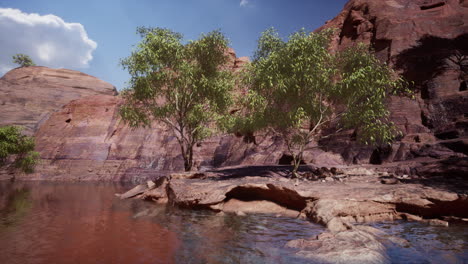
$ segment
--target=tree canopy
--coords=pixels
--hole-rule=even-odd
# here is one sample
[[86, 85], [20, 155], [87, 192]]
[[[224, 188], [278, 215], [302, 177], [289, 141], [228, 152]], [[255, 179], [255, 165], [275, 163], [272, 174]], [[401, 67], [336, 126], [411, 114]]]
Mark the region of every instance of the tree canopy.
[[16, 64], [20, 65], [20, 67], [36, 66], [36, 65], [28, 55], [22, 54], [17, 54], [13, 56], [13, 62]]
[[123, 92], [125, 102], [120, 111], [122, 117], [131, 127], [150, 126], [154, 120], [164, 124], [172, 130], [181, 148], [185, 170], [191, 170], [193, 163], [193, 147], [211, 134], [216, 124], [220, 123], [232, 101], [230, 93], [233, 87], [232, 73], [223, 67], [227, 60], [228, 39], [219, 31], [213, 31], [207, 34], [203, 34], [196, 40], [183, 43], [181, 34], [162, 28], [149, 28], [141, 27], [136, 30], [142, 39], [130, 56], [120, 61], [123, 68], [128, 70], [131, 76], [128, 89]]
[[275, 29], [269, 29], [261, 35], [253, 62], [246, 68], [244, 82], [249, 92], [243, 99], [244, 110], [239, 112], [238, 118], [233, 118], [233, 128], [243, 133], [269, 129], [283, 138], [293, 159], [294, 165], [293, 173], [295, 176], [306, 145], [319, 137], [324, 128], [335, 124], [338, 129], [354, 128], [358, 130], [358, 139], [365, 144], [384, 144], [391, 141], [397, 133], [395, 126], [388, 118], [389, 113], [386, 107], [386, 99], [389, 94], [405, 90], [404, 81], [396, 76], [392, 70], [372, 55], [367, 46], [357, 45], [342, 52], [330, 53], [329, 46], [333, 31], [327, 30], [317, 33], [309, 33], [303, 30], [293, 33], [286, 41], [281, 38]]
[[20, 128], [15, 126], [5, 126], [0, 128], [0, 166], [6, 165], [9, 156], [13, 156], [14, 160], [13, 164], [15, 168], [22, 170], [23, 172], [30, 173], [34, 171], [34, 168], [37, 163], [39, 158], [39, 154], [34, 151], [35, 145], [34, 138], [27, 136], [23, 135]]

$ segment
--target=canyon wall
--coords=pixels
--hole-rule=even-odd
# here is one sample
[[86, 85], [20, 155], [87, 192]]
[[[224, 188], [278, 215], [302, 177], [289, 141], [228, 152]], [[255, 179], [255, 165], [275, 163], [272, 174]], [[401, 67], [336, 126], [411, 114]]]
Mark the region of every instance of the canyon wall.
[[[332, 50], [342, 50], [358, 42], [367, 43], [382, 61], [388, 63], [413, 84], [415, 99], [393, 96], [388, 101], [393, 122], [399, 127], [403, 134], [390, 148], [375, 148], [358, 145], [353, 131], [349, 130], [309, 145], [303, 161], [321, 166], [331, 166], [351, 164], [411, 162], [406, 169], [422, 173], [421, 167], [428, 167], [425, 162], [436, 162], [457, 158], [466, 163], [467, 147], [468, 80], [467, 67], [468, 3], [461, 0], [429, 1], [392, 0], [388, 1], [357, 0], [348, 2], [341, 13], [318, 30], [331, 27], [337, 29], [332, 45]], [[0, 79], [0, 125], [10, 124], [25, 125], [30, 133], [35, 132], [37, 147], [42, 159], [36, 173], [24, 178], [51, 179], [109, 180], [129, 180], [136, 177], [149, 177], [184, 168], [178, 144], [168, 129], [156, 123], [150, 128], [131, 129], [119, 120], [118, 109], [122, 101], [111, 85], [95, 78], [75, 71], [50, 69], [43, 67], [28, 67], [13, 70]], [[195, 148], [195, 167], [200, 170], [221, 166], [242, 165], [286, 164], [290, 161], [281, 139], [267, 134], [256, 134], [256, 138], [232, 135], [219, 135], [206, 140]], [[230, 49], [228, 67], [234, 72], [239, 71], [249, 59], [236, 57], [234, 51]], [[440, 165], [433, 170], [441, 174]]]
[[361, 163], [371, 162], [376, 163], [410, 160], [422, 157], [445, 158], [452, 156], [463, 156], [467, 154], [468, 100], [467, 84], [468, 80], [468, 5], [466, 0], [389, 0], [383, 1], [355, 0], [348, 2], [342, 12], [319, 29], [330, 28], [337, 28], [332, 44], [332, 50], [343, 50], [358, 42], [364, 43], [370, 46], [380, 60], [387, 63], [412, 84], [415, 99], [393, 96], [389, 101], [391, 119], [403, 133], [403, 137], [390, 148], [380, 149], [364, 148], [353, 143], [350, 133], [321, 142], [323, 146], [332, 151], [341, 153], [348, 162]]
[[10, 71], [0, 78], [0, 126], [9, 125], [15, 125], [24, 126], [26, 134], [33, 134], [44, 121], [47, 120], [52, 112], [60, 110], [61, 107], [73, 100], [92, 95], [100, 94], [111, 95], [116, 95], [117, 92], [114, 86], [97, 78], [80, 72], [64, 69], [52, 69], [45, 67], [32, 66], [32, 67], [17, 68]]

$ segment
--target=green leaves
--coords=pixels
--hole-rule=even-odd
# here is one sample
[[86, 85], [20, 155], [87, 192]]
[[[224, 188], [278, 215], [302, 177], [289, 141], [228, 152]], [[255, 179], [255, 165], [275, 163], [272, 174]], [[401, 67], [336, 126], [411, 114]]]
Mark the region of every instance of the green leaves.
[[21, 67], [36, 66], [36, 65], [28, 55], [23, 54], [19, 53], [20, 54], [17, 54], [12, 57], [13, 59], [13, 63], [17, 64]]
[[332, 124], [338, 124], [337, 128], [351, 128], [358, 129], [359, 140], [372, 144], [384, 144], [391, 141], [396, 134], [396, 128], [388, 119], [388, 112], [386, 108], [386, 98], [393, 93], [407, 92], [405, 82], [400, 78], [386, 65], [381, 63], [372, 55], [367, 46], [359, 45], [333, 54], [329, 52], [329, 43], [335, 30], [327, 30], [317, 33], [308, 33], [303, 29], [293, 34], [285, 41], [280, 38], [276, 30], [270, 29], [261, 34], [254, 60], [246, 69], [243, 84], [250, 89], [248, 95], [242, 100], [243, 111], [239, 111], [238, 119], [232, 122], [237, 130], [252, 131], [271, 129], [283, 137], [297, 165], [305, 147], [311, 140], [320, 136], [322, 130]]
[[33, 138], [21, 134], [21, 128], [14, 126], [6, 126], [4, 127], [0, 127], [0, 166], [5, 165], [7, 158], [12, 154], [15, 158], [14, 164], [16, 168], [18, 168], [27, 173], [33, 172], [34, 168], [37, 163], [39, 159], [39, 154], [34, 151], [35, 144]]
[[232, 73], [226, 70], [228, 41], [220, 31], [213, 31], [187, 43], [182, 43], [182, 35], [167, 29], [157, 28], [137, 28], [142, 39], [130, 56], [121, 61], [122, 66], [129, 71], [131, 76], [129, 87], [123, 94], [125, 102], [121, 109], [121, 117], [132, 126], [149, 126], [154, 120], [162, 122], [172, 128], [180, 144], [187, 168], [191, 167], [191, 151], [194, 144], [211, 135], [215, 124], [232, 132], [249, 133], [264, 129], [270, 129], [283, 136], [296, 163], [300, 160], [305, 146], [312, 140], [319, 137], [322, 130], [332, 124], [336, 129], [353, 128], [357, 130], [359, 140], [368, 144], [385, 144], [391, 141], [397, 133], [395, 126], [389, 121], [386, 100], [390, 94], [408, 94], [406, 83], [389, 68], [372, 55], [367, 46], [358, 45], [341, 52], [329, 53], [329, 45], [335, 30], [327, 30], [317, 33], [309, 33], [303, 29], [291, 35], [284, 41], [273, 28], [264, 32], [259, 39], [253, 62], [247, 65], [237, 83], [243, 90], [236, 102], [240, 108], [226, 115], [234, 100], [231, 94], [235, 81]]
[[280, 37], [278, 33], [274, 28], [270, 28], [261, 34], [261, 36], [258, 41], [257, 51], [255, 52], [254, 57], [254, 62], [258, 62], [259, 60], [264, 59], [268, 57], [274, 53], [274, 52], [279, 50], [284, 46], [284, 42], [283, 41]]
[[250, 98], [265, 103], [265, 112], [261, 115], [268, 122], [260, 122], [277, 129], [286, 129], [292, 127], [298, 128], [304, 125], [304, 120], [317, 121], [320, 117], [320, 108], [325, 109], [324, 102], [319, 100], [320, 96], [325, 100], [327, 95], [327, 89], [333, 85], [331, 81], [332, 71], [328, 66], [329, 61], [328, 42], [331, 36], [330, 31], [319, 34], [314, 33], [310, 34], [303, 30], [292, 34], [287, 42], [283, 41], [274, 29], [269, 29], [263, 33], [260, 39], [255, 60], [246, 72], [248, 77], [244, 78], [246, 85], [253, 91], [257, 98]]
[[342, 126], [346, 128], [358, 128], [358, 140], [364, 143], [374, 145], [382, 145], [392, 141], [398, 132], [395, 126], [387, 120], [389, 113], [386, 108], [386, 100], [390, 94], [404, 94], [409, 93], [407, 83], [401, 78], [397, 78], [395, 72], [385, 64], [380, 62], [369, 50], [367, 46], [361, 44], [350, 48], [337, 55], [337, 59], [340, 72], [339, 79], [340, 79], [338, 92], [336, 96], [339, 101], [346, 106], [346, 110], [343, 114], [341, 121]]
[[125, 104], [120, 108], [121, 118], [133, 127], [148, 126], [154, 121], [162, 122], [171, 128], [180, 143], [187, 169], [191, 168], [191, 152], [194, 145], [212, 134], [213, 125], [225, 114], [232, 103], [231, 92], [234, 83], [232, 74], [223, 68], [227, 60], [228, 40], [218, 29], [207, 34], [202, 34], [198, 40], [182, 43], [182, 35], [167, 29], [142, 27], [137, 29], [142, 39], [130, 56], [121, 60], [121, 65], [128, 70], [131, 76], [129, 87], [124, 93]]

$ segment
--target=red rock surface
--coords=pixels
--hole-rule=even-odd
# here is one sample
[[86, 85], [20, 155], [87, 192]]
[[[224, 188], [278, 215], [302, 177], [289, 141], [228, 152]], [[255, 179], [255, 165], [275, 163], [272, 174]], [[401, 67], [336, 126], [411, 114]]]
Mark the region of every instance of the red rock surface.
[[[337, 29], [332, 46], [332, 50], [342, 50], [359, 42], [367, 44], [374, 49], [378, 58], [392, 66], [409, 81], [414, 82], [415, 100], [393, 96], [389, 101], [391, 118], [403, 133], [402, 143], [395, 143], [391, 149], [375, 151], [358, 146], [352, 142], [351, 133], [323, 142], [328, 149], [342, 154], [347, 162], [364, 163], [371, 161], [374, 154], [374, 163], [406, 160], [429, 155], [420, 150], [429, 144], [433, 150], [432, 153], [439, 158], [463, 154], [462, 147], [447, 147], [444, 140], [458, 138], [467, 138], [468, 91], [466, 92], [468, 55], [468, 10], [466, 1], [452, 0], [390, 0], [382, 1], [360, 0], [351, 0], [345, 6], [342, 12], [335, 18], [329, 21], [320, 29], [333, 28]], [[448, 60], [458, 60], [458, 64]], [[462, 63], [460, 57], [465, 58]]]
[[64, 105], [73, 100], [87, 96], [99, 94], [112, 95], [116, 95], [116, 90], [114, 86], [108, 83], [83, 73], [71, 70], [63, 69], [52, 69], [45, 67], [38, 67], [34, 66], [30, 67], [17, 68], [8, 72], [0, 80], [0, 126], [7, 125], [19, 125], [24, 126], [27, 133], [31, 134], [37, 129], [39, 125], [49, 117], [50, 113], [58, 110]]
[[[344, 49], [357, 42], [365, 42], [375, 49], [377, 56], [394, 67], [409, 80], [414, 82], [415, 99], [395, 96], [389, 99], [391, 118], [403, 133], [401, 139], [388, 148], [376, 149], [359, 145], [353, 139], [353, 131], [347, 131], [319, 142], [311, 144], [304, 155], [304, 161], [324, 166], [341, 165], [345, 163], [363, 164], [367, 163], [406, 162], [415, 160], [414, 164], [406, 166], [404, 172], [422, 171], [420, 160], [439, 160], [456, 157], [466, 160], [468, 98], [466, 64], [447, 63], [447, 58], [456, 53], [468, 56], [465, 36], [468, 32], [468, 9], [465, 2], [456, 0], [432, 1], [391, 0], [387, 1], [355, 0], [349, 2], [338, 16], [323, 26], [338, 28], [332, 47], [336, 50]], [[118, 117], [118, 106], [121, 102], [120, 98], [112, 95], [115, 91], [111, 85], [84, 74], [66, 70], [53, 70], [42, 67], [31, 67], [12, 71], [0, 79], [1, 106], [0, 124], [26, 124], [31, 130], [40, 126], [36, 134], [38, 149], [43, 159], [35, 177], [49, 179], [89, 179], [126, 180], [136, 178], [151, 178], [169, 171], [182, 169], [183, 164], [175, 138], [164, 128], [155, 123], [152, 129], [131, 129], [122, 124]], [[256, 135], [254, 144], [251, 137], [237, 137], [233, 135], [220, 135], [207, 140], [195, 148], [195, 167], [201, 170], [210, 167], [238, 165], [288, 164], [288, 157], [281, 139], [267, 135]], [[230, 58], [226, 67], [237, 73], [249, 58], [237, 58], [231, 48], [228, 52]], [[431, 172], [443, 171], [443, 167], [431, 168]], [[61, 106], [74, 99], [79, 99], [68, 104], [60, 110]], [[52, 116], [48, 119], [48, 112], [57, 111]]]
[[[131, 129], [120, 120], [118, 110], [122, 100], [119, 96], [107, 95], [100, 91], [91, 91], [89, 96], [72, 101], [60, 109], [57, 105], [54, 110], [59, 110], [51, 114], [50, 118], [44, 121], [36, 133], [36, 149], [40, 152], [42, 160], [38, 167], [34, 176], [29, 175], [25, 178], [50, 179], [101, 180], [123, 180], [135, 178], [152, 177], [159, 173], [163, 174], [168, 171], [181, 170], [184, 166], [177, 141], [167, 129], [156, 123], [150, 128]], [[254, 164], [275, 163], [281, 157], [283, 150], [281, 142], [275, 138], [258, 136], [256, 144], [246, 143], [243, 137], [237, 137], [233, 135], [222, 135], [206, 140], [195, 148], [195, 166], [200, 169], [207, 167], [243, 164]], [[249, 58], [236, 58], [234, 51], [229, 50], [230, 59], [227, 66], [234, 71], [240, 70], [241, 66], [247, 62]], [[21, 116], [13, 116], [14, 123], [21, 123], [25, 118]], [[49, 95], [46, 100], [52, 100], [55, 94]], [[71, 88], [81, 83], [77, 78], [77, 84], [70, 84]], [[54, 72], [55, 70], [40, 68], [41, 70]], [[65, 86], [63, 93], [68, 93]], [[8, 85], [5, 90], [13, 88]]]
[[[97, 95], [73, 101], [51, 116], [40, 128], [35, 135], [37, 144], [36, 148], [41, 154], [42, 162], [37, 169], [37, 178], [63, 178], [87, 180], [123, 180], [135, 177], [154, 177], [155, 173], [161, 173], [183, 169], [183, 161], [177, 141], [167, 129], [155, 123], [151, 128], [143, 128], [133, 129], [121, 122], [118, 113], [119, 106], [122, 102], [121, 98], [116, 96]], [[230, 165], [276, 163], [282, 153], [282, 145], [269, 137], [259, 138], [256, 145], [252, 143], [245, 143], [243, 138], [230, 135], [221, 135], [207, 140], [195, 148], [195, 166], [199, 168]]]
[[[170, 171], [183, 170], [183, 160], [180, 154], [179, 146], [174, 136], [164, 127], [156, 123], [150, 128], [131, 129], [120, 120], [118, 110], [122, 100], [119, 96], [103, 95], [96, 94], [69, 102], [60, 111], [54, 112], [40, 127], [36, 134], [36, 148], [41, 154], [42, 162], [37, 168], [37, 173], [33, 176], [29, 175], [25, 178], [53, 179], [96, 180], [131, 180], [137, 178], [152, 178]], [[255, 143], [247, 141], [244, 137], [232, 135], [219, 135], [206, 140], [200, 145], [195, 147], [194, 160], [195, 167], [202, 170], [207, 168], [234, 165], [277, 164], [285, 151], [281, 139], [267, 135], [257, 135]], [[309, 161], [315, 161], [326, 160], [328, 164], [334, 165], [343, 163], [339, 155], [317, 150], [312, 150], [306, 156]], [[229, 50], [230, 59], [227, 67], [236, 72], [247, 62], [248, 58], [236, 58], [234, 50]]]

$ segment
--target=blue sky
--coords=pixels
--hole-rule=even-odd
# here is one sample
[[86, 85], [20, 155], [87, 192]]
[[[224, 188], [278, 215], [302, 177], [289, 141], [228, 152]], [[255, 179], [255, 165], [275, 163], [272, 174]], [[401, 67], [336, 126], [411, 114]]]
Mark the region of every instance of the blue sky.
[[[133, 46], [139, 39], [135, 32], [137, 26], [165, 27], [183, 34], [186, 40], [197, 38], [200, 33], [205, 33], [218, 28], [231, 40], [231, 47], [235, 49], [238, 57], [252, 55], [256, 47], [256, 42], [261, 32], [272, 26], [278, 29], [281, 35], [286, 36], [300, 28], [304, 28], [311, 31], [319, 27], [339, 13], [347, 1], [343, 0], [177, 0], [85, 0], [78, 1], [58, 0], [0, 0], [0, 8], [9, 8], [18, 9], [27, 14], [36, 13], [42, 16], [51, 14], [60, 18], [66, 23], [80, 23], [89, 39], [75, 37], [82, 36], [82, 27], [63, 26], [63, 29], [41, 29], [43, 33], [35, 35], [32, 40], [28, 40], [25, 35], [30, 26], [24, 26], [15, 30], [16, 24], [8, 24], [8, 30], [0, 28], [0, 46], [11, 46], [11, 52], [20, 52], [21, 47], [24, 51], [38, 47], [27, 47], [39, 42], [35, 38], [43, 39], [50, 37], [55, 39], [55, 45], [42, 45], [40, 51], [48, 51], [50, 56], [42, 54], [32, 55], [33, 59], [42, 61], [45, 66], [65, 67], [79, 70], [109, 82], [121, 90], [130, 76], [118, 65], [120, 59], [129, 55]], [[14, 42], [15, 38], [22, 39], [21, 45]], [[14, 54], [3, 54], [10, 58]], [[54, 38], [52, 34], [61, 35]]]

